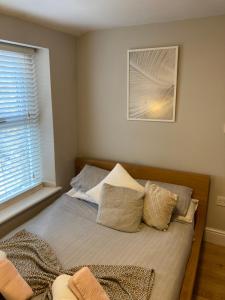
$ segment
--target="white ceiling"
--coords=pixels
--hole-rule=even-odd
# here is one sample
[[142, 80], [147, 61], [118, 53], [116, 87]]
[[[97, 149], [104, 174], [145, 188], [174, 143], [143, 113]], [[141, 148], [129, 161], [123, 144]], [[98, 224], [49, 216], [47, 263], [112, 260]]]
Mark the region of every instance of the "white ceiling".
[[225, 0], [0, 0], [0, 12], [9, 15], [17, 16], [22, 19], [31, 21], [51, 28], [78, 35], [91, 30], [103, 29], [116, 27], [146, 24], [156, 22], [164, 22], [169, 21], [220, 15], [225, 14]]

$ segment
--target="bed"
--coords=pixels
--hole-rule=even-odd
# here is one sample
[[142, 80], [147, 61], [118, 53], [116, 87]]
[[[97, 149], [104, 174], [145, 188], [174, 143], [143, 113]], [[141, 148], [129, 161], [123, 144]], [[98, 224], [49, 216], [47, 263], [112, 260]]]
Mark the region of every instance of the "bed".
[[[121, 163], [134, 178], [155, 180], [182, 185], [188, 186], [194, 189], [193, 197], [200, 200], [195, 222], [195, 227], [191, 224], [183, 224], [176, 222], [171, 223], [167, 232], [160, 232], [143, 224], [141, 232], [135, 233], [129, 233], [121, 232], [96, 224], [97, 205], [77, 199], [72, 198], [65, 194], [38, 215], [13, 231], [10, 235], [24, 228], [39, 235], [44, 239], [52, 246], [63, 265], [67, 268], [74, 265], [93, 264], [130, 264], [155, 269], [156, 275], [155, 285], [152, 292], [151, 300], [173, 300], [177, 299], [184, 300], [191, 300], [197, 268], [202, 238], [205, 225], [209, 187], [209, 176], [199, 174], [141, 166], [131, 164]], [[75, 168], [77, 174], [87, 164], [110, 170], [111, 170], [117, 162], [109, 161], [77, 158]]]
[[[187, 186], [193, 188], [193, 198], [199, 199], [199, 205], [195, 217], [195, 225], [192, 245], [181, 288], [179, 299], [182, 300], [191, 300], [193, 292], [195, 279], [197, 270], [202, 240], [204, 232], [206, 220], [207, 212], [210, 183], [210, 176], [202, 174], [172, 170], [146, 166], [142, 166], [128, 163], [122, 163], [122, 164], [134, 178], [149, 179], [176, 184]], [[115, 166], [116, 162], [112, 161], [94, 159], [78, 158], [76, 160], [76, 173], [79, 173], [86, 163], [87, 164], [110, 170]]]

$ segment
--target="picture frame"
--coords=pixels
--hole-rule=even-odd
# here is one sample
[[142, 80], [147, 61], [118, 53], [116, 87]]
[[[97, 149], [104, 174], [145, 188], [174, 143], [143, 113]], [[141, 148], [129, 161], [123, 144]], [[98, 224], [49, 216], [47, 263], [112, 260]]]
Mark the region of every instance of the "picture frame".
[[178, 54], [179, 46], [170, 46], [166, 47], [145, 48], [139, 49], [129, 49], [127, 52], [127, 120], [146, 121], [171, 122], [175, 122], [176, 112], [177, 77], [178, 69]]

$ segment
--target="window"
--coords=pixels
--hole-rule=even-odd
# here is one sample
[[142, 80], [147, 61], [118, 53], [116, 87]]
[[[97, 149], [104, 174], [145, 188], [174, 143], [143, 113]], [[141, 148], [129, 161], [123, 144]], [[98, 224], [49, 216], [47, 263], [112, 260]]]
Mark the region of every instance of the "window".
[[38, 102], [38, 95], [35, 62], [35, 50], [24, 47], [8, 46], [0, 44], [0, 203], [4, 202], [40, 184], [42, 180], [41, 177], [41, 165], [40, 136], [39, 132], [40, 128], [40, 120]]

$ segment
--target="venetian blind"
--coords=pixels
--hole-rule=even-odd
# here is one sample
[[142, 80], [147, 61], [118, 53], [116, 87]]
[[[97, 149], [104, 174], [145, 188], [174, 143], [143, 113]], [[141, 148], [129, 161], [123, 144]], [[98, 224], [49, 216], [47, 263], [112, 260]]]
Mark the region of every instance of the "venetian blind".
[[40, 119], [39, 119], [38, 96], [35, 68], [35, 50], [22, 47], [11, 47], [0, 44], [0, 203], [4, 202], [29, 189], [37, 185], [41, 182], [41, 166], [39, 126]]

